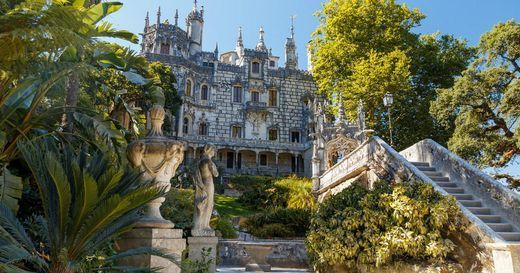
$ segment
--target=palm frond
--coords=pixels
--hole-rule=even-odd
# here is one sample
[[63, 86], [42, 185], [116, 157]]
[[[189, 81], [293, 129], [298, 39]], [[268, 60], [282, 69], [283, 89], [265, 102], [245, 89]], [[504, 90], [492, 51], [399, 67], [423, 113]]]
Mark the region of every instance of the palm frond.
[[26, 248], [31, 251], [35, 249], [34, 245], [30, 238], [25, 231], [22, 225], [16, 217], [11, 209], [10, 209], [4, 204], [0, 202], [0, 226], [6, 231], [22, 246]]
[[11, 174], [8, 169], [0, 165], [0, 202], [4, 203], [8, 207], [12, 210], [16, 212], [18, 209], [18, 200], [21, 199], [23, 186], [21, 178]]

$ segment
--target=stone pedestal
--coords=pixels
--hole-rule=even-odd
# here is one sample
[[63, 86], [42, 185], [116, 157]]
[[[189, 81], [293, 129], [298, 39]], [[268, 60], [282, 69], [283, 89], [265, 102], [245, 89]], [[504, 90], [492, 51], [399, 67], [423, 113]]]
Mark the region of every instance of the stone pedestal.
[[245, 249], [247, 253], [255, 253], [256, 259], [251, 260], [245, 267], [245, 270], [249, 272], [255, 272], [260, 271], [267, 272], [271, 272], [271, 265], [267, 261], [267, 257], [271, 252], [271, 245], [269, 244], [257, 243], [259, 244], [244, 245], [244, 249]]
[[164, 273], [181, 273], [180, 265], [182, 253], [186, 247], [186, 240], [181, 237], [183, 233], [182, 229], [168, 229], [146, 228], [136, 228], [124, 234], [123, 234], [121, 239], [116, 243], [117, 251], [122, 252], [131, 249], [143, 247], [152, 247], [154, 248], [163, 249], [165, 253], [177, 257], [178, 265], [166, 259], [157, 256], [145, 255], [134, 256], [120, 260], [121, 265], [137, 267], [152, 268], [158, 267], [163, 268], [157, 272]]
[[211, 237], [189, 237], [188, 240], [189, 258], [192, 260], [201, 260], [203, 251], [206, 250], [211, 249], [209, 257], [206, 258], [207, 260], [210, 259], [212, 260], [210, 268], [208, 273], [216, 273], [216, 254], [218, 242], [218, 237], [213, 236]]

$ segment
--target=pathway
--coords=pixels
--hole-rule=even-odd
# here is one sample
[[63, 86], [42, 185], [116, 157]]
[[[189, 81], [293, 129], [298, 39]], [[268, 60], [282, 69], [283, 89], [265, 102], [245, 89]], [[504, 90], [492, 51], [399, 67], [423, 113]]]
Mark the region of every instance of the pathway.
[[[273, 269], [269, 272], [282, 273], [306, 273], [310, 272], [305, 269], [301, 269], [281, 268], [271, 268]], [[221, 268], [217, 268], [217, 272], [224, 273], [239, 273], [246, 272], [245, 268], [235, 267], [219, 267]]]

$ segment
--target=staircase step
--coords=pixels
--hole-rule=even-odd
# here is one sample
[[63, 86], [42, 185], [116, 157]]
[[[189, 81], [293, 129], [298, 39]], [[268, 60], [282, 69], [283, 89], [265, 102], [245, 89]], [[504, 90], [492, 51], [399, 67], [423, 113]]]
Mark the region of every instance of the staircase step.
[[487, 223], [501, 223], [502, 221], [502, 220], [501, 216], [497, 215], [475, 215], [479, 218], [484, 222]]
[[509, 241], [520, 241], [520, 232], [498, 232], [498, 233], [504, 240]]
[[425, 162], [409, 162], [416, 166], [422, 166], [429, 167], [430, 165], [429, 163]]
[[425, 172], [430, 171], [435, 171], [437, 170], [433, 167], [425, 166], [417, 166], [417, 168], [421, 171]]
[[457, 184], [452, 182], [437, 182], [437, 183], [440, 187], [447, 188], [457, 188]]
[[488, 226], [496, 232], [511, 232], [513, 231], [513, 227], [511, 224], [507, 223], [489, 223]]
[[443, 182], [449, 182], [450, 180], [450, 178], [448, 177], [441, 177], [433, 176], [435, 177], [430, 177], [430, 179], [433, 179], [431, 180], [438, 182], [436, 181]]
[[463, 206], [468, 207], [482, 207], [482, 205], [481, 201], [475, 200], [461, 200], [457, 202], [461, 203]]
[[435, 171], [423, 171], [423, 173], [430, 177], [444, 177], [443, 173]]
[[458, 200], [472, 200], [474, 199], [473, 195], [469, 194], [451, 194]]
[[464, 189], [462, 188], [457, 187], [455, 188], [448, 187], [443, 189], [445, 190], [445, 191], [449, 193], [455, 194], [459, 194], [464, 193]]
[[489, 215], [491, 214], [491, 210], [489, 208], [479, 207], [467, 207], [467, 209], [471, 211], [473, 214], [478, 215]]

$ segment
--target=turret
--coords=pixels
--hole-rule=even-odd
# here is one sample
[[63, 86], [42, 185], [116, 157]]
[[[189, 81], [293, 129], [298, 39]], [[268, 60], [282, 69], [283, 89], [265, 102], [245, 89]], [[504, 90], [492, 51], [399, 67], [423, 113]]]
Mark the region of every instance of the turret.
[[291, 69], [297, 69], [298, 67], [298, 57], [296, 51], [296, 47], [294, 35], [294, 16], [292, 16], [291, 19], [292, 22], [291, 27], [291, 36], [286, 40], [285, 49], [285, 57], [286, 61], [285, 63], [285, 67]]
[[145, 22], [144, 33], [146, 33], [148, 28], [149, 28], [149, 12], [146, 13]]
[[186, 20], [188, 37], [189, 39], [189, 51], [190, 55], [194, 55], [198, 53], [202, 52], [203, 25], [204, 24], [203, 13], [204, 13], [203, 8], [199, 11], [197, 7], [197, 0], [194, 0], [194, 5], [192, 11], [188, 15]]
[[256, 50], [261, 51], [267, 52], [267, 47], [265, 46], [264, 37], [265, 32], [264, 31], [263, 27], [261, 27], [259, 31], [259, 41], [256, 46]]
[[219, 54], [218, 43], [216, 43], [216, 46], [214, 52], [214, 56], [217, 61], [219, 56]]
[[174, 15], [175, 21], [175, 25], [177, 28], [178, 24], [178, 21], [179, 17], [178, 13], [178, 9], [176, 9], [175, 16]]

